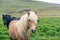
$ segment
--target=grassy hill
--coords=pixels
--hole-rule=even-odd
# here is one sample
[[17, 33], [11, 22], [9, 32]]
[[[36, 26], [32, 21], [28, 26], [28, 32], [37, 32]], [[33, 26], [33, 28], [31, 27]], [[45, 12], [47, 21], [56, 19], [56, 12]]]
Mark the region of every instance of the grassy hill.
[[24, 1], [26, 2], [19, 0], [0, 0], [0, 14], [4, 14], [8, 12], [9, 11], [15, 11], [25, 9], [29, 9], [37, 11], [39, 16], [60, 16], [60, 5], [58, 4], [53, 4], [42, 2], [31, 2], [33, 1], [28, 2]]
[[1, 7], [15, 7], [19, 8], [17, 7], [22, 8], [34, 8], [32, 7], [37, 8], [43, 9], [53, 7], [57, 8], [60, 7], [60, 5], [58, 4], [53, 4], [42, 2], [26, 2], [18, 0], [2, 0], [0, 4]]

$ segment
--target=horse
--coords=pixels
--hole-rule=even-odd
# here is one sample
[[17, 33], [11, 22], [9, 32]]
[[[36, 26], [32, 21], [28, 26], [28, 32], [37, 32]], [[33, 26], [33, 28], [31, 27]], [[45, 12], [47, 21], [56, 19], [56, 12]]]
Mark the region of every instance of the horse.
[[5, 14], [7, 15], [2, 15], [3, 24], [7, 26], [8, 30], [9, 28], [9, 23], [13, 20], [19, 20], [21, 18], [11, 17], [11, 15]]
[[34, 33], [36, 32], [36, 26], [38, 22], [38, 17], [34, 11], [29, 11], [29, 12], [21, 16], [20, 20], [14, 20], [10, 22], [9, 27], [9, 29], [8, 32], [9, 30], [10, 40], [29, 40], [30, 36], [30, 32], [31, 30], [33, 34]]
[[7, 15], [2, 15], [2, 19], [5, 26], [6, 25], [8, 29], [8, 25], [10, 21], [11, 16], [6, 14]]

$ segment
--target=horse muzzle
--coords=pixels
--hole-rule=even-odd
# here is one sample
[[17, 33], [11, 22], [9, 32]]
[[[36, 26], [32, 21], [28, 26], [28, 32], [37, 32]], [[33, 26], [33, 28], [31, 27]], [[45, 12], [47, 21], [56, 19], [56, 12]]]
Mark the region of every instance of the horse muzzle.
[[36, 31], [37, 30], [32, 30], [32, 33], [35, 33]]

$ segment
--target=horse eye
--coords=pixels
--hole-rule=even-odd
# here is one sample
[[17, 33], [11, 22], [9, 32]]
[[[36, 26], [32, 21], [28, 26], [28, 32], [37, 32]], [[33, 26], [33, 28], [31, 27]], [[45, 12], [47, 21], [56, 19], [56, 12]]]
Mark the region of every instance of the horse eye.
[[37, 21], [39, 22], [39, 18]]
[[28, 21], [30, 21], [29, 19]]

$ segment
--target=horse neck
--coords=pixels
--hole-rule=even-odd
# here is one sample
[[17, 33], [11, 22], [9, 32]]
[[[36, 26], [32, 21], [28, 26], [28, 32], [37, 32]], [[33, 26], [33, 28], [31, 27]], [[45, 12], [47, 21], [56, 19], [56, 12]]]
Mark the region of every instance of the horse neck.
[[19, 24], [18, 29], [18, 30], [20, 34], [23, 38], [28, 38], [28, 34], [29, 30], [27, 27], [27, 15], [22, 17], [21, 18], [18, 22], [18, 26]]

